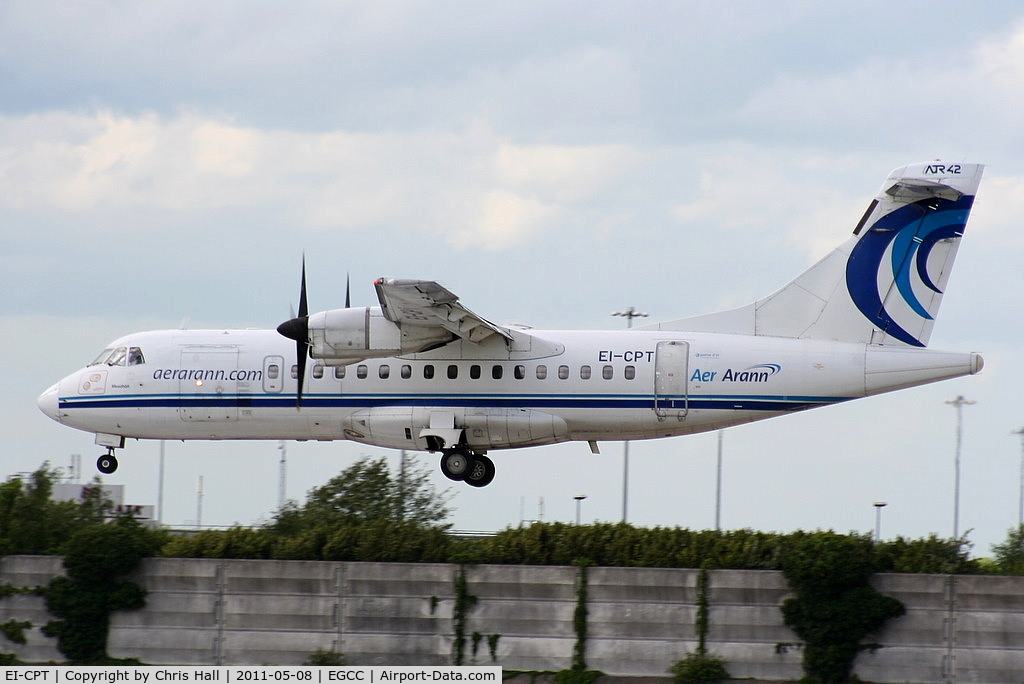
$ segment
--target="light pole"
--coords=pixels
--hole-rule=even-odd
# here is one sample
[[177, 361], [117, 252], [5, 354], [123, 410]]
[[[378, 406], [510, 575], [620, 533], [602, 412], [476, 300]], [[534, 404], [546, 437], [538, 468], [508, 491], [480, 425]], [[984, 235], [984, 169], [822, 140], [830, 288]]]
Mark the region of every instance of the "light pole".
[[400, 506], [399, 515], [400, 520], [404, 520], [407, 506], [406, 483], [406, 450], [400, 450], [399, 487]]
[[955, 400], [945, 402], [946, 404], [954, 406], [957, 412], [957, 420], [955, 466], [954, 501], [953, 540], [959, 539], [959, 514], [960, 492], [961, 451], [962, 445], [962, 406], [975, 404], [976, 402], [972, 400], [966, 400], [963, 395], [959, 395]]
[[286, 501], [286, 488], [287, 464], [286, 441], [280, 440], [278, 447], [280, 452], [279, 469], [278, 498], [279, 512], [283, 512], [283, 508]]
[[1024, 427], [1023, 427], [1010, 433], [1020, 435], [1021, 439], [1020, 484], [1020, 494], [1018, 510], [1018, 527], [1024, 524]]
[[196, 518], [196, 531], [201, 530], [202, 526], [202, 511], [203, 489], [203, 475], [199, 475], [197, 479], [197, 483]]
[[158, 484], [158, 493], [156, 519], [158, 525], [162, 525], [162, 519], [164, 515], [164, 482], [165, 460], [165, 440], [160, 440], [159, 447], [159, 461]]
[[576, 503], [576, 524], [578, 527], [581, 523], [581, 507], [582, 501], [588, 497], [585, 495], [580, 494], [573, 497]]
[[70, 474], [69, 481], [74, 484], [78, 484], [81, 476], [81, 454], [70, 454], [69, 472]]
[[881, 512], [882, 508], [886, 506], [887, 502], [877, 501], [873, 504], [876, 512], [875, 529], [875, 534], [874, 539], [876, 543], [880, 541], [880, 534]]
[[632, 328], [632, 319], [639, 317], [646, 317], [650, 314], [642, 312], [637, 312], [634, 307], [630, 306], [628, 309], [618, 312], [614, 312], [610, 315], [625, 317], [627, 320], [627, 328]]
[[715, 524], [715, 529], [720, 530], [721, 504], [722, 476], [723, 440], [724, 429], [719, 429], [718, 434], [717, 463], [716, 486]]
[[[622, 522], [627, 522], [628, 506], [628, 483], [629, 461], [629, 440], [624, 441], [623, 460], [623, 486], [622, 509]], [[626, 310], [612, 313], [611, 315], [625, 317], [627, 320], [627, 329], [631, 329], [633, 319], [639, 317], [646, 317], [649, 315], [644, 312], [637, 312], [634, 307], [630, 306]]]

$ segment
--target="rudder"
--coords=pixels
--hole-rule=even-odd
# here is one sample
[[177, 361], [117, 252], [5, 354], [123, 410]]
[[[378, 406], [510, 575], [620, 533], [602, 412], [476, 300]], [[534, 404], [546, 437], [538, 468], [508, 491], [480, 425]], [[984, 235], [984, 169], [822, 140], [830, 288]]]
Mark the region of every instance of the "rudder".
[[984, 168], [979, 164], [947, 164], [931, 162], [908, 166], [893, 172], [855, 231], [855, 236], [861, 236], [847, 262], [846, 283], [850, 297], [858, 311], [873, 325], [872, 342], [885, 343], [887, 337], [912, 346], [925, 346], [928, 341]]

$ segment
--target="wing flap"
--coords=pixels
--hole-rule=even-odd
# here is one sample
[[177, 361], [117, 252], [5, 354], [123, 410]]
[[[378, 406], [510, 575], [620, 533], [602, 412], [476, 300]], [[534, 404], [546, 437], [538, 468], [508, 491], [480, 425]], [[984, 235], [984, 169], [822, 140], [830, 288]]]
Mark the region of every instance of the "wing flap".
[[400, 326], [442, 327], [458, 337], [476, 343], [496, 334], [511, 342], [513, 336], [507, 329], [492, 323], [472, 312], [460, 304], [457, 296], [435, 281], [381, 278], [374, 283], [385, 317]]

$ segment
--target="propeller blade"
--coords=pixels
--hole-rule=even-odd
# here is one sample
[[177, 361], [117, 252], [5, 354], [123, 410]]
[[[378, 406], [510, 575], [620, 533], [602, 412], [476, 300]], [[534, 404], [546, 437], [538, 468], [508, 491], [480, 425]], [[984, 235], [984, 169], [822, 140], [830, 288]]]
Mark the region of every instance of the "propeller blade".
[[301, 341], [296, 341], [297, 370], [297, 386], [296, 407], [301, 408], [307, 353], [308, 347], [308, 343]]
[[348, 273], [346, 275], [346, 285], [345, 304], [345, 308], [351, 308], [350, 291], [350, 277]]
[[298, 315], [278, 326], [277, 331], [285, 337], [296, 341], [297, 394], [296, 399], [296, 407], [301, 409], [305, 373], [309, 348], [308, 304], [307, 299], [305, 260], [303, 254]]
[[308, 316], [307, 289], [306, 288], [306, 276], [305, 259], [303, 254], [302, 261], [300, 295], [298, 315], [300, 318]]

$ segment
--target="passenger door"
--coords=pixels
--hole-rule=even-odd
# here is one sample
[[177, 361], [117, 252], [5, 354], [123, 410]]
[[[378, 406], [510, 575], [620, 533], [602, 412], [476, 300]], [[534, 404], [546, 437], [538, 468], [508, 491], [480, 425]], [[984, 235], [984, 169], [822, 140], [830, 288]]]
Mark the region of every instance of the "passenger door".
[[181, 401], [179, 412], [183, 421], [217, 422], [238, 420], [238, 392], [237, 371], [238, 351], [237, 347], [187, 347], [182, 350], [179, 376]]
[[688, 393], [687, 389], [689, 348], [688, 341], [661, 341], [656, 346], [655, 368], [654, 409], [659, 419], [674, 417], [680, 420], [684, 419], [688, 411]]

